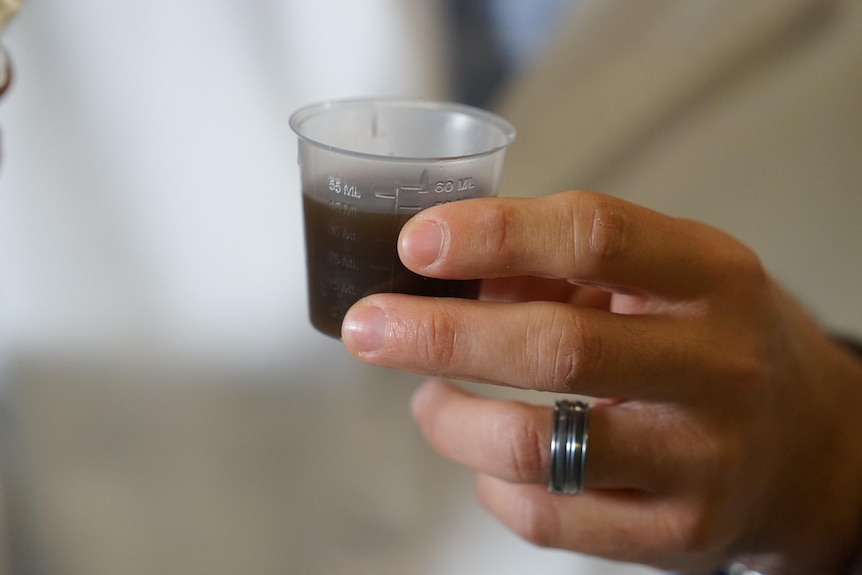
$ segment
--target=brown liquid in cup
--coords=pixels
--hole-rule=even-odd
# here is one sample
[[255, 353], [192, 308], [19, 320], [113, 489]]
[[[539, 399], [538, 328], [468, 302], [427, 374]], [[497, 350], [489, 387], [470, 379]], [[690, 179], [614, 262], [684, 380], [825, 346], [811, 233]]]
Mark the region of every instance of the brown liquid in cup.
[[424, 296], [477, 299], [479, 291], [479, 280], [443, 280], [424, 277], [406, 269], [397, 256], [397, 238], [402, 227], [413, 214], [364, 212], [352, 204], [336, 201], [326, 203], [315, 200], [303, 193], [310, 319], [315, 328], [332, 337], [340, 338], [342, 321], [348, 309], [361, 298], [374, 293], [393, 292]]

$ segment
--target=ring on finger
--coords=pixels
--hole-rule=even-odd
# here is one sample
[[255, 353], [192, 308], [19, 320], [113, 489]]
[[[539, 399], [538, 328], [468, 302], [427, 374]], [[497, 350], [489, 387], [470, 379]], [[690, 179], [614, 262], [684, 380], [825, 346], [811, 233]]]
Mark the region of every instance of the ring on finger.
[[550, 470], [548, 491], [555, 494], [576, 495], [583, 491], [588, 432], [588, 417], [589, 405], [581, 401], [560, 400], [556, 402], [553, 414], [551, 445]]

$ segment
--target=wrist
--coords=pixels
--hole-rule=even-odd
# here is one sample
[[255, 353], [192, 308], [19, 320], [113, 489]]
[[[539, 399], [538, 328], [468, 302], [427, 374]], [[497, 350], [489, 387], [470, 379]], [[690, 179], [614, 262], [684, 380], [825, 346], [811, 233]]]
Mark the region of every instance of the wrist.
[[834, 384], [833, 392], [836, 433], [831, 434], [828, 450], [832, 452], [830, 459], [839, 465], [820, 475], [822, 479], [831, 478], [824, 483], [822, 497], [818, 506], [823, 515], [815, 528], [789, 546], [781, 545], [771, 553], [755, 553], [738, 556], [715, 575], [862, 575], [862, 475], [862, 444], [857, 439], [862, 436], [862, 421], [857, 417], [842, 417], [841, 413], [851, 410], [849, 406], [862, 405], [862, 341], [834, 335], [824, 348], [820, 348], [830, 360], [822, 365], [829, 366], [823, 373], [823, 380]]

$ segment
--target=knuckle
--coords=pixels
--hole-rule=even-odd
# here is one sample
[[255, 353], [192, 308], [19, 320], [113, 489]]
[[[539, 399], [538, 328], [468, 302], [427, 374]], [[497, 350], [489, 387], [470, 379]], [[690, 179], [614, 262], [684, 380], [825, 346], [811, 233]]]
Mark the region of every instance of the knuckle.
[[741, 301], [751, 304], [763, 303], [763, 297], [768, 297], [771, 293], [771, 278], [757, 253], [730, 237], [729, 248], [725, 250], [721, 263], [717, 268], [721, 270], [721, 277], [716, 284], [725, 294], [729, 294], [736, 301]]
[[442, 306], [420, 320], [413, 335], [417, 352], [421, 359], [426, 365], [441, 369], [445, 369], [451, 367], [454, 361], [458, 344], [458, 331], [451, 310], [446, 310]]
[[713, 554], [722, 546], [724, 537], [720, 533], [715, 503], [707, 501], [688, 501], [670, 517], [666, 519], [661, 527], [669, 547], [679, 554], [686, 556], [708, 556]]
[[537, 353], [532, 354], [535, 359], [534, 371], [537, 375], [537, 386], [563, 392], [582, 392], [584, 384], [589, 382], [599, 370], [603, 362], [604, 351], [601, 340], [588, 326], [582, 315], [567, 309], [560, 309], [547, 321], [536, 327], [540, 335], [529, 339], [537, 342], [540, 347]]
[[580, 194], [576, 203], [574, 217], [576, 222], [586, 222], [587, 226], [576, 226], [575, 230], [584, 230], [576, 236], [576, 252], [579, 257], [594, 262], [604, 262], [619, 258], [627, 249], [626, 235], [629, 227], [623, 212], [618, 209], [613, 199], [603, 195], [591, 194]]
[[479, 217], [484, 232], [485, 252], [488, 257], [508, 261], [513, 256], [512, 252], [514, 244], [511, 240], [512, 231], [514, 227], [514, 214], [507, 204], [500, 202], [490, 202], [483, 207]]
[[737, 349], [725, 359], [722, 368], [724, 379], [728, 384], [738, 388], [737, 391], [750, 400], [757, 399], [761, 395], [755, 392], [763, 385], [771, 381], [773, 368], [769, 356], [768, 346], [764, 342], [750, 341], [754, 338], [749, 338], [749, 342], [745, 349]]
[[[690, 556], [714, 554], [716, 550], [728, 546], [733, 531], [728, 530], [729, 521], [738, 520], [728, 515], [728, 502], [734, 500], [734, 492], [738, 492], [740, 481], [744, 481], [740, 465], [741, 451], [737, 442], [718, 440], [703, 435], [692, 439], [698, 441], [700, 453], [690, 459], [697, 464], [690, 465], [686, 480], [690, 488], [670, 505], [670, 513], [661, 513], [662, 521], [657, 526], [657, 534], [668, 550]], [[740, 516], [735, 510], [734, 516]]]
[[[713, 373], [712, 378], [721, 382], [731, 394], [728, 399], [739, 409], [744, 407], [748, 412], [763, 407], [757, 403], [771, 397], [771, 384], [775, 379], [776, 371], [774, 354], [783, 344], [777, 346], [769, 332], [771, 327], [752, 327], [749, 334], [742, 334], [732, 325], [719, 332], [722, 339], [715, 344], [713, 358], [707, 360]], [[730, 330], [735, 330], [727, 336]]]
[[752, 251], [746, 248], [738, 263], [739, 277], [743, 281], [738, 281], [736, 287], [738, 300], [745, 302], [747, 309], [751, 310], [748, 319], [752, 326], [759, 326], [755, 329], [749, 329], [747, 336], [736, 335], [732, 353], [726, 355], [727, 361], [726, 365], [728, 380], [737, 382], [745, 387], [745, 391], [748, 395], [758, 386], [772, 379], [775, 348], [774, 328], [779, 320], [773, 315], [775, 308], [772, 280], [758, 256]]
[[506, 455], [508, 467], [511, 471], [513, 481], [528, 482], [539, 480], [544, 466], [544, 460], [543, 455], [546, 449], [542, 442], [543, 435], [539, 432], [531, 418], [527, 416], [523, 409], [518, 409], [510, 416], [500, 422], [509, 438]]
[[747, 286], [752, 290], [752, 294], [762, 294], [767, 292], [770, 281], [769, 275], [766, 270], [759, 256], [751, 249], [745, 247], [740, 250], [735, 263], [739, 276], [745, 280], [742, 284]]

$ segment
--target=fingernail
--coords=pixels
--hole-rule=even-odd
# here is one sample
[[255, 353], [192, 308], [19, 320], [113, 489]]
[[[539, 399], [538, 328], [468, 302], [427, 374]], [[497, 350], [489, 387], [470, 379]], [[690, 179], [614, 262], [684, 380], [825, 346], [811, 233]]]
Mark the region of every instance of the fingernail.
[[385, 314], [380, 308], [372, 306], [362, 306], [349, 311], [342, 324], [342, 341], [350, 348], [360, 353], [369, 353], [381, 348], [384, 343], [386, 333], [387, 319]]
[[406, 257], [410, 263], [422, 267], [427, 267], [433, 264], [439, 257], [443, 248], [444, 233], [441, 225], [437, 222], [419, 217], [412, 220], [406, 224], [400, 236], [399, 251], [403, 261]]

